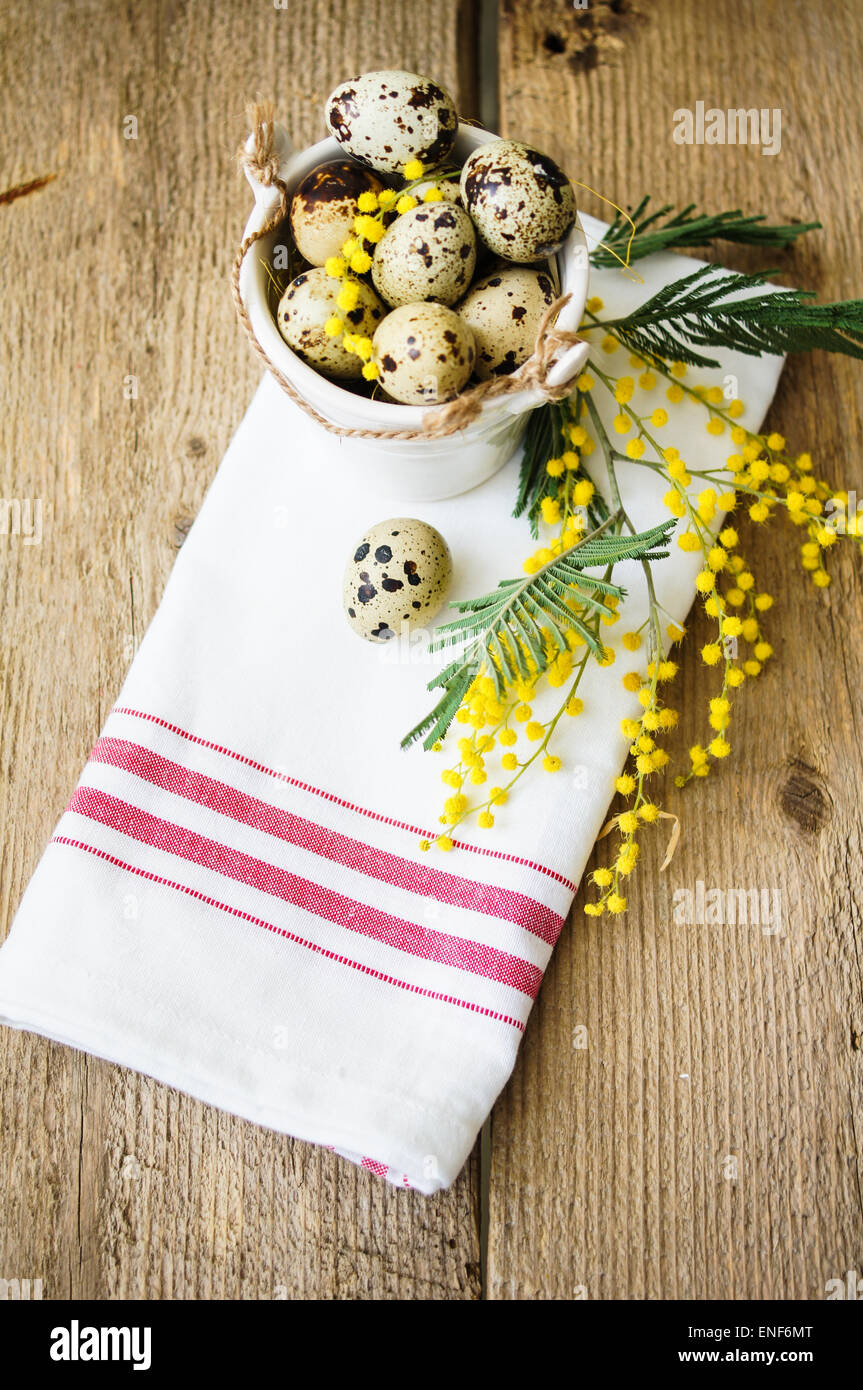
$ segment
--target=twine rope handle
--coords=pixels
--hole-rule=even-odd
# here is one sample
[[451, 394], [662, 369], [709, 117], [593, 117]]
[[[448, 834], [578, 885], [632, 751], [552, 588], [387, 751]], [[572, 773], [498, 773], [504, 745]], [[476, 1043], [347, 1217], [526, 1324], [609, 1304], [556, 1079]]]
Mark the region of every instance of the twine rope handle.
[[238, 161], [260, 184], [277, 189], [279, 201], [259, 229], [245, 238], [236, 250], [232, 266], [231, 286], [236, 312], [253, 348], [285, 393], [311, 418], [328, 432], [339, 436], [384, 440], [414, 440], [446, 437], [462, 430], [478, 417], [485, 402], [509, 394], [533, 389], [547, 401], [561, 400], [572, 392], [568, 381], [552, 387], [546, 379], [557, 353], [583, 341], [576, 332], [554, 328], [554, 320], [572, 296], [562, 295], [547, 307], [539, 324], [533, 354], [515, 373], [492, 378], [467, 389], [452, 400], [426, 413], [420, 430], [377, 430], [339, 426], [319, 413], [273, 363], [258, 339], [240, 291], [240, 277], [245, 257], [254, 245], [277, 229], [288, 215], [288, 194], [286, 185], [279, 175], [279, 162], [275, 146], [274, 103], [267, 100], [250, 104], [248, 114], [252, 130], [252, 147], [240, 146]]

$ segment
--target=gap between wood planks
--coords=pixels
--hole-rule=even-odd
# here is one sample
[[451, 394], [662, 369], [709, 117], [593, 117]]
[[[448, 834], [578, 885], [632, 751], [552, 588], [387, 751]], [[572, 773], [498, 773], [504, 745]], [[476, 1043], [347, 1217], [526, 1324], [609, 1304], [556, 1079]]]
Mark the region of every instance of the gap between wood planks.
[[[475, 77], [477, 116], [482, 125], [497, 133], [499, 119], [498, 0], [477, 0], [474, 10]], [[491, 1119], [490, 1115], [483, 1124], [480, 1134], [480, 1202], [479, 1207], [480, 1229], [480, 1300], [488, 1300], [488, 1255], [490, 1212]]]

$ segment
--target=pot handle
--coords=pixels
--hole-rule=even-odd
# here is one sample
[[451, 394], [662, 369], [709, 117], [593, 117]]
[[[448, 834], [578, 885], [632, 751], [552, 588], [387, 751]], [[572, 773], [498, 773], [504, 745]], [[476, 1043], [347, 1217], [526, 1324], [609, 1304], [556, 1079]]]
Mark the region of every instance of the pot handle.
[[[548, 370], [547, 381], [549, 385], [555, 387], [571, 382], [583, 371], [589, 355], [590, 348], [588, 342], [579, 342], [563, 351]], [[526, 411], [531, 410], [545, 403], [545, 397], [537, 390], [529, 388], [524, 391], [516, 392], [505, 398], [507, 414], [519, 415]]]
[[[279, 200], [278, 190], [271, 185], [264, 184], [258, 180], [248, 166], [244, 164], [244, 172], [254, 195], [256, 208], [266, 216], [278, 206]], [[286, 129], [278, 123], [273, 123], [274, 153], [278, 161], [279, 167], [283, 171], [294, 152], [294, 148]], [[250, 154], [254, 152], [254, 135], [250, 134], [245, 143], [245, 151]]]

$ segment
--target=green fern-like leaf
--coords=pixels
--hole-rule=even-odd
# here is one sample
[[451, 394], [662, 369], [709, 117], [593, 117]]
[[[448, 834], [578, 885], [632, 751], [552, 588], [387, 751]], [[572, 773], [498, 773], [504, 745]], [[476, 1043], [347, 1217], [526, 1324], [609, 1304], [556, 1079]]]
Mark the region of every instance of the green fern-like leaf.
[[[439, 628], [429, 650], [436, 651], [460, 645], [462, 654], [434, 676], [427, 688], [444, 691], [434, 708], [402, 739], [403, 748], [422, 738], [426, 749], [444, 737], [476, 675], [484, 668], [494, 681], [498, 696], [517, 678], [529, 679], [545, 671], [558, 652], [568, 651], [567, 632], [574, 628], [599, 660], [603, 655], [603, 645], [581, 615], [586, 612], [610, 616], [613, 610], [603, 599], [624, 597], [624, 589], [606, 579], [585, 572], [591, 568], [609, 569], [625, 559], [651, 560], [665, 558], [670, 533], [676, 523], [673, 519], [638, 535], [608, 534], [601, 528], [530, 576], [505, 580], [491, 593], [452, 604], [460, 616]], [[572, 599], [577, 600], [578, 612], [567, 606]]]
[[819, 349], [863, 358], [863, 299], [823, 305], [812, 304], [810, 292], [770, 288], [762, 276], [725, 272], [713, 266], [706, 266], [668, 285], [624, 318], [603, 322], [602, 327], [619, 338], [633, 352], [651, 361], [679, 360], [696, 366], [717, 367], [720, 363], [696, 350], [700, 347], [724, 347], [750, 355], [791, 353]]
[[762, 247], [783, 249], [792, 244], [800, 235], [820, 227], [818, 222], [786, 225], [767, 224], [763, 215], [745, 215], [739, 210], [711, 214], [697, 213], [695, 204], [690, 204], [676, 212], [670, 204], [647, 214], [650, 198], [645, 196], [631, 215], [636, 231], [630, 243], [632, 229], [628, 220], [618, 214], [601, 241], [591, 253], [591, 262], [598, 267], [615, 267], [627, 253], [631, 262], [661, 250], [702, 247], [716, 240]]

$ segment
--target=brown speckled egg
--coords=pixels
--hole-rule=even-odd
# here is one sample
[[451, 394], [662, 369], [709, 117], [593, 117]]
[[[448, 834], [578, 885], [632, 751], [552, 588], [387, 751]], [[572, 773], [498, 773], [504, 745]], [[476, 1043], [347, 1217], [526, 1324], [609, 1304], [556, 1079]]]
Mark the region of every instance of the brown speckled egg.
[[451, 577], [452, 563], [446, 542], [436, 529], [417, 519], [397, 518], [381, 522], [369, 529], [357, 543], [345, 570], [343, 596], [346, 617], [353, 630], [368, 641], [385, 642], [428, 623], [442, 606]]
[[464, 387], [474, 369], [475, 349], [471, 328], [451, 309], [437, 303], [418, 303], [395, 308], [380, 324], [373, 338], [373, 359], [378, 365], [381, 385], [396, 401], [411, 405], [435, 404], [451, 399]]
[[576, 218], [576, 204], [572, 184], [551, 158], [517, 141], [497, 140], [480, 147], [472, 153], [463, 167], [461, 183], [462, 200], [482, 239], [494, 252], [510, 261], [528, 263], [547, 257], [560, 249]]
[[385, 70], [367, 73], [341, 84], [332, 92], [325, 105], [325, 118], [331, 135], [356, 159], [370, 168], [386, 173], [400, 173], [409, 160], [418, 159], [427, 167], [440, 164], [450, 154], [456, 135], [458, 122], [453, 99], [431, 79], [406, 71]]
[[452, 305], [464, 294], [471, 281], [476, 261], [476, 241], [471, 220], [462, 208], [447, 202], [423, 203], [397, 218], [377, 245], [372, 264], [372, 277], [379, 294], [394, 308], [428, 299]]
[[349, 159], [326, 162], [313, 169], [299, 184], [291, 201], [290, 226], [299, 252], [313, 266], [323, 266], [327, 258], [338, 255], [344, 242], [353, 232], [353, 222], [359, 211], [357, 200], [362, 192], [379, 192], [383, 185], [373, 173]]
[[475, 373], [483, 381], [494, 375], [508, 374], [524, 363], [533, 352], [538, 327], [544, 313], [556, 298], [555, 286], [547, 271], [539, 271], [524, 267], [512, 267], [491, 274], [476, 283], [457, 307], [457, 311], [473, 331], [476, 348]]
[[359, 296], [357, 307], [346, 314], [335, 303], [341, 284], [328, 276], [323, 268], [314, 268], [297, 276], [291, 283], [280, 300], [277, 311], [277, 326], [285, 341], [306, 363], [327, 376], [344, 379], [361, 377], [362, 359], [342, 348], [339, 337], [328, 337], [323, 326], [331, 316], [338, 315], [349, 327], [351, 332], [371, 339], [387, 311], [373, 289], [361, 281], [357, 281]]

